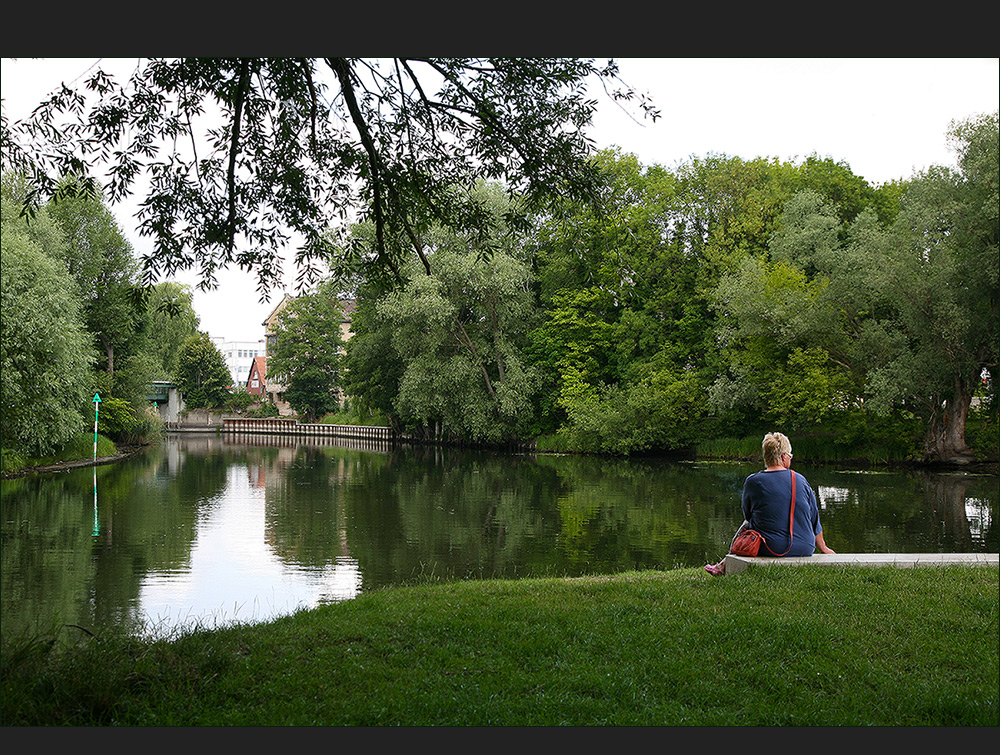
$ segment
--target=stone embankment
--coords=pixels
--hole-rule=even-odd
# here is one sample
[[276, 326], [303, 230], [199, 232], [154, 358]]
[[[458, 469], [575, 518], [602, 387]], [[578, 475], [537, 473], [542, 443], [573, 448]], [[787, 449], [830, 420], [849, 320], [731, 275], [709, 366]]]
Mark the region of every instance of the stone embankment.
[[817, 554], [807, 557], [748, 557], [729, 554], [725, 560], [725, 574], [730, 575], [739, 573], [751, 567], [772, 566], [818, 565], [827, 566], [891, 566], [899, 568], [912, 568], [920, 566], [940, 566], [951, 565], [988, 566], [999, 567], [1000, 557], [995, 553], [961, 553], [955, 554], [939, 553], [889, 554], [837, 553], [835, 554]]

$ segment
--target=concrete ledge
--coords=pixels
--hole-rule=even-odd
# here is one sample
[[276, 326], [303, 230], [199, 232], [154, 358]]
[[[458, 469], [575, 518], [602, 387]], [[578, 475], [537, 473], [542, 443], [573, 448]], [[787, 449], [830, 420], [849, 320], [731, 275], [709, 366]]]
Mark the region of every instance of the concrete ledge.
[[725, 571], [727, 575], [739, 573], [753, 566], [775, 565], [790, 566], [806, 564], [830, 566], [860, 565], [865, 566], [893, 566], [903, 568], [910, 568], [918, 566], [949, 565], [957, 564], [968, 565], [1000, 566], [1000, 556], [996, 553], [963, 553], [957, 554], [937, 553], [891, 554], [838, 553], [836, 554], [817, 554], [807, 557], [748, 557], [729, 554], [725, 560]]

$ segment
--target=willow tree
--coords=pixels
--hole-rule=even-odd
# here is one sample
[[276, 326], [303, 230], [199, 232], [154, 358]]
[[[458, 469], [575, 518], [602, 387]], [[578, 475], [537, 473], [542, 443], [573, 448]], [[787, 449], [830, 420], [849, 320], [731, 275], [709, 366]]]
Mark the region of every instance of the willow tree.
[[1000, 171], [998, 152], [998, 118], [996, 112], [955, 123], [950, 135], [958, 157], [958, 170], [936, 166], [916, 175], [901, 200], [901, 211], [889, 238], [887, 264], [880, 266], [879, 290], [890, 296], [908, 340], [908, 348], [894, 375], [905, 386], [912, 386], [928, 423], [925, 439], [925, 457], [931, 460], [960, 461], [970, 456], [965, 437], [965, 426], [972, 398], [986, 371], [992, 375], [990, 386], [995, 398], [1000, 330], [998, 307], [1000, 260], [998, 253], [998, 178]]
[[49, 215], [61, 225], [66, 239], [62, 260], [75, 284], [77, 295], [82, 307], [85, 324], [102, 356], [100, 367], [108, 376], [106, 392], [113, 387], [116, 368], [135, 359], [147, 347], [145, 327], [146, 308], [138, 293], [139, 271], [132, 247], [112, 214], [100, 197], [81, 196], [72, 186], [64, 185], [57, 190], [57, 199], [48, 204]]
[[971, 458], [964, 431], [972, 397], [986, 371], [993, 375], [989, 388], [995, 394], [998, 339], [998, 128], [996, 113], [957, 123], [951, 132], [959, 157], [957, 169], [935, 165], [915, 175], [904, 187], [897, 216], [887, 226], [867, 207], [849, 223], [841, 223], [835, 208], [814, 192], [800, 192], [786, 204], [779, 231], [772, 237], [768, 256], [747, 257], [736, 270], [722, 277], [714, 295], [723, 320], [719, 332], [731, 358], [731, 374], [720, 379], [711, 395], [717, 404], [757, 401], [769, 416], [786, 421], [819, 421], [830, 412], [850, 406], [883, 415], [898, 410], [918, 416], [924, 423], [923, 459], [930, 462], [964, 462]]
[[[129, 195], [141, 177], [149, 184], [138, 210], [139, 232], [153, 241], [143, 263], [149, 280], [193, 267], [201, 271], [202, 287], [212, 288], [218, 269], [232, 265], [255, 271], [263, 293], [282, 281], [282, 256], [293, 243], [301, 277], [312, 280], [330, 260], [331, 249], [341, 249], [333, 267], [361, 266], [395, 274], [405, 256], [415, 256], [426, 269], [430, 265], [422, 234], [434, 224], [461, 233], [487, 233], [488, 212], [471, 194], [452, 191], [483, 178], [500, 181], [532, 210], [554, 196], [588, 197], [596, 180], [585, 132], [597, 103], [588, 96], [587, 81], [597, 79], [615, 100], [631, 100], [636, 94], [619, 82], [613, 60], [600, 67], [590, 60], [557, 58], [322, 58], [198, 58], [142, 60], [124, 84], [99, 69], [75, 89], [64, 85], [22, 122], [3, 126], [3, 162], [30, 171], [37, 188], [27, 209], [55, 192], [63, 176], [74, 175], [96, 192], [102, 183], [112, 203]], [[347, 245], [330, 245], [326, 231], [359, 220], [372, 222], [377, 240], [369, 256]], [[652, 117], [659, 115], [643, 97], [638, 104]]]
[[499, 186], [492, 184], [476, 187], [478, 200], [493, 213], [486, 241], [438, 228], [425, 236], [433, 266], [429, 273], [414, 259], [405, 270], [405, 283], [387, 292], [377, 303], [378, 323], [391, 331], [392, 354], [402, 367], [393, 407], [399, 420], [414, 431], [446, 439], [493, 443], [509, 442], [522, 436], [531, 417], [536, 378], [524, 358], [526, 335], [535, 311], [531, 269], [521, 236], [504, 223], [510, 205]]
[[0, 214], [0, 366], [3, 378], [0, 388], [0, 404], [3, 420], [0, 424], [0, 442], [4, 448], [31, 455], [47, 453], [59, 447], [85, 428], [84, 418], [88, 409], [92, 411], [89, 371], [94, 357], [73, 282], [59, 258], [66, 243], [58, 224], [43, 211], [30, 226], [19, 217], [17, 181], [15, 177], [4, 175]]

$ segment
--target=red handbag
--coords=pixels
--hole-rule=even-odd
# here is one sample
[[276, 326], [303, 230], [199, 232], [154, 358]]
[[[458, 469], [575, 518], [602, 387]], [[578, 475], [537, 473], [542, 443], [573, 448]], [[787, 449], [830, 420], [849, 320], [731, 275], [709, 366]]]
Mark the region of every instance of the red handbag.
[[731, 554], [742, 556], [757, 557], [761, 544], [764, 540], [763, 536], [758, 532], [752, 529], [744, 529], [738, 533], [733, 542], [731, 548]]
[[[749, 528], [740, 531], [734, 539], [730, 552], [735, 555], [753, 557], [757, 557], [762, 544], [766, 545], [766, 541], [760, 532]], [[782, 554], [774, 554], [782, 557], [791, 549], [794, 519], [795, 497], [796, 484], [794, 471], [790, 470], [791, 476], [791, 500], [789, 530], [789, 548]]]

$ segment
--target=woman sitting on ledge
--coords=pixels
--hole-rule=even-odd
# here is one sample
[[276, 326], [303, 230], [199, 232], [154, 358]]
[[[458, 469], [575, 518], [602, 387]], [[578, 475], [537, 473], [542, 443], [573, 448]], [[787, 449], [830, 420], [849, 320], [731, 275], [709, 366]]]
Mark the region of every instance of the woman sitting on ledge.
[[[825, 544], [819, 517], [817, 500], [805, 477], [791, 470], [792, 453], [789, 439], [783, 433], [768, 433], [763, 439], [762, 452], [765, 469], [749, 476], [744, 483], [741, 503], [744, 521], [735, 536], [747, 529], [753, 529], [763, 536], [759, 556], [810, 556], [816, 551], [829, 554], [836, 553]], [[796, 476], [796, 494], [792, 537], [789, 543], [789, 518], [792, 499], [792, 475]], [[715, 576], [725, 575], [725, 557], [719, 563], [705, 565], [706, 571]]]

